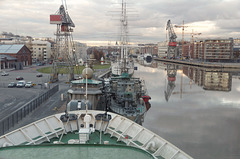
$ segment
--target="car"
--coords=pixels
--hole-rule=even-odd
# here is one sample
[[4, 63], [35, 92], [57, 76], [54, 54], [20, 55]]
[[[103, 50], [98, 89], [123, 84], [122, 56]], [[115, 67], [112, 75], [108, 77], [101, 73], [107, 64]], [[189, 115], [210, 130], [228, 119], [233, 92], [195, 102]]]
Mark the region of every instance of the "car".
[[29, 88], [33, 87], [33, 83], [34, 82], [30, 81], [25, 84], [25, 88]]
[[26, 82], [22, 80], [23, 81], [19, 81], [16, 86], [16, 87], [20, 88], [21, 87], [25, 87]]
[[2, 76], [8, 76], [9, 74], [8, 73], [4, 71], [1, 75]]
[[18, 76], [17, 75], [16, 80], [23, 80], [24, 78], [22, 76]]
[[8, 84], [8, 88], [11, 88], [16, 87], [16, 83], [15, 82], [11, 82]]
[[40, 73], [39, 73], [35, 76], [37, 77], [41, 77], [44, 76]]

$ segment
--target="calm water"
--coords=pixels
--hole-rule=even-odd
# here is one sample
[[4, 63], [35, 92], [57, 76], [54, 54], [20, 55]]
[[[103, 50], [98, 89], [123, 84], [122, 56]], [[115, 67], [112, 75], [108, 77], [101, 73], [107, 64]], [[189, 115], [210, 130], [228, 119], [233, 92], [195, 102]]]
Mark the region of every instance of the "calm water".
[[135, 72], [135, 76], [140, 77], [145, 80], [149, 95], [152, 97], [151, 102], [152, 106], [145, 118], [143, 125], [181, 149], [196, 159], [240, 159], [240, 100], [239, 96], [240, 92], [240, 74], [236, 71], [230, 71], [202, 69], [194, 68], [186, 66], [181, 66], [167, 65], [159, 62], [151, 64], [153, 67], [138, 65], [138, 70]]

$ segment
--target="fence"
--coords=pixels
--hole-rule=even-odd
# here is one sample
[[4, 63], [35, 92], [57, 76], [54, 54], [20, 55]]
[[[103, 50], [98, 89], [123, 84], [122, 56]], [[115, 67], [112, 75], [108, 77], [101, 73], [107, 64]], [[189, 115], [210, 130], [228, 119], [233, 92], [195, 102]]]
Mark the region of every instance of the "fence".
[[59, 85], [56, 85], [51, 89], [35, 98], [24, 105], [9, 115], [1, 120], [0, 121], [0, 136], [4, 134], [6, 132], [12, 127], [20, 121], [30, 113], [38, 107], [45, 101], [59, 90]]

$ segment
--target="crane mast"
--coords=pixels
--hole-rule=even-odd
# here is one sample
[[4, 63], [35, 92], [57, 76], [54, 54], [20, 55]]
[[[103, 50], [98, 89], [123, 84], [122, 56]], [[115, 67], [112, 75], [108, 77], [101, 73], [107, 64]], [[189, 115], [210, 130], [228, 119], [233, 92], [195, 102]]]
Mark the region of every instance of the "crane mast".
[[176, 39], [177, 37], [175, 33], [172, 25], [170, 20], [168, 20], [166, 29], [168, 32], [168, 36], [169, 40], [168, 45], [167, 58], [175, 58], [177, 53], [177, 46], [176, 48], [177, 44]]
[[53, 58], [53, 64], [51, 77], [50, 81], [53, 82], [58, 81], [58, 67], [61, 66], [65, 66], [68, 68], [69, 76], [69, 81], [73, 80], [74, 78], [74, 74], [73, 69], [74, 71], [74, 65], [77, 59], [76, 58], [75, 51], [73, 43], [73, 39], [72, 35], [73, 29], [71, 28], [75, 27], [75, 25], [71, 19], [66, 9], [67, 7], [65, 2], [65, 7], [64, 4], [60, 6], [59, 10], [54, 14], [50, 15], [50, 24], [55, 24], [57, 25], [57, 29], [55, 34], [56, 36], [56, 46], [54, 49]]

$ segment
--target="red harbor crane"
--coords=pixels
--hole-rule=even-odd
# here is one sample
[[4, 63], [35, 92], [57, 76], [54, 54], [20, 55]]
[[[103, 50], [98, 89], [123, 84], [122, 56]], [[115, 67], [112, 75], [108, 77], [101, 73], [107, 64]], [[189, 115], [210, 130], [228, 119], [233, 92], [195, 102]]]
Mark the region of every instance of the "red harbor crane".
[[61, 66], [67, 67], [69, 72], [69, 81], [73, 80], [74, 78], [74, 71], [73, 73], [75, 62], [77, 61], [76, 57], [75, 52], [72, 35], [73, 29], [75, 26], [68, 13], [67, 10], [66, 1], [64, 6], [64, 2], [60, 7], [55, 14], [50, 15], [50, 24], [55, 24], [57, 25], [57, 29], [55, 34], [56, 36], [56, 45], [53, 52], [54, 59], [53, 60], [53, 64], [51, 77], [50, 82], [54, 82], [58, 81], [58, 67]]

